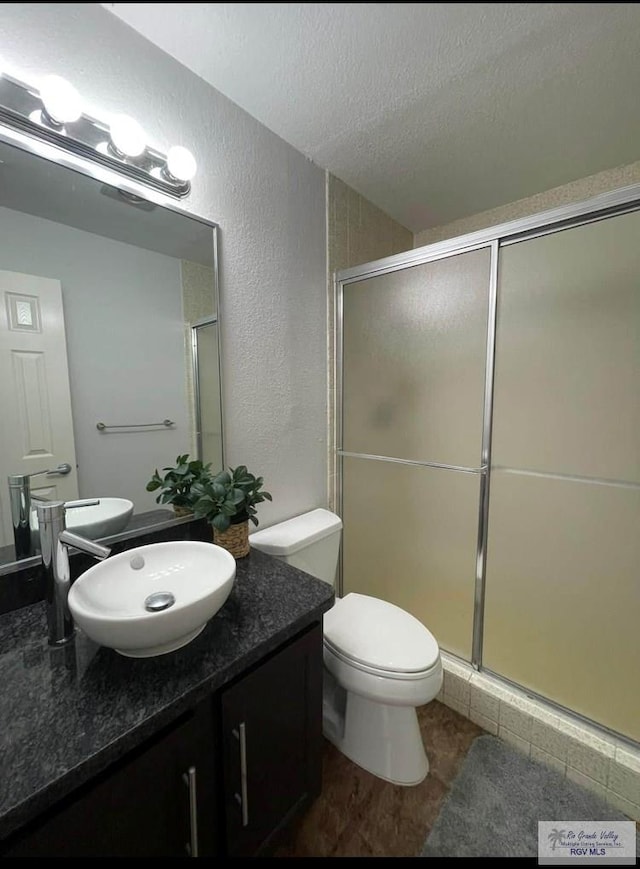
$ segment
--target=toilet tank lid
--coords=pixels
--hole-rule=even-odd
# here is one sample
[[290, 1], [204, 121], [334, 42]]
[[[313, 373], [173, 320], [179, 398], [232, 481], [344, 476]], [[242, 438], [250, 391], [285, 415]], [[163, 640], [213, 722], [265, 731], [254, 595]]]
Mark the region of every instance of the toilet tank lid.
[[249, 535], [249, 541], [251, 546], [265, 553], [278, 556], [287, 556], [293, 554], [299, 550], [336, 532], [342, 528], [342, 521], [337, 515], [328, 510], [322, 508], [318, 508]]

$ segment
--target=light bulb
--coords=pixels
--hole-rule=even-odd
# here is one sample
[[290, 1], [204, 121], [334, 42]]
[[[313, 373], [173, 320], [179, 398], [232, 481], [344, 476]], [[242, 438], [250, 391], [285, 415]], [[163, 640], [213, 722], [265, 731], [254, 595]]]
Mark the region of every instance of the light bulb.
[[125, 115], [118, 115], [113, 118], [110, 127], [110, 134], [113, 145], [118, 152], [127, 156], [132, 157], [138, 156], [144, 152], [146, 143], [144, 131], [137, 121]]
[[73, 85], [63, 78], [56, 75], [50, 75], [45, 77], [41, 84], [40, 91], [40, 97], [43, 103], [46, 115], [55, 124], [60, 125], [73, 122], [79, 119], [82, 113], [82, 105], [80, 95]]
[[170, 176], [177, 180], [186, 182], [190, 180], [195, 176], [197, 169], [197, 164], [193, 155], [187, 148], [180, 146], [172, 146], [167, 153], [167, 170]]

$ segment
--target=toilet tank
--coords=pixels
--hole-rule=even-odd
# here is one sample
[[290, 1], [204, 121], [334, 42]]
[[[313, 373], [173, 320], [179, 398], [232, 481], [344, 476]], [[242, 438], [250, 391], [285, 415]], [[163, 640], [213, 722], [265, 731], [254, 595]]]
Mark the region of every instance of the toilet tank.
[[334, 586], [336, 577], [342, 525], [341, 519], [335, 514], [323, 508], [319, 508], [254, 533], [249, 536], [249, 543], [253, 548], [276, 557]]

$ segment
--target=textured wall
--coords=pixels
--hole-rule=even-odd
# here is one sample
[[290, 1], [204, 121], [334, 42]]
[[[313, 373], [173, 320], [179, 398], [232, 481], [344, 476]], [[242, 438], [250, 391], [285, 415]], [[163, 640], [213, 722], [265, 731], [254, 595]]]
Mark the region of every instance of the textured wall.
[[193, 151], [200, 167], [185, 209], [220, 224], [221, 305], [225, 427], [228, 463], [243, 463], [264, 476], [275, 503], [261, 506], [260, 517], [264, 526], [326, 502], [326, 268], [325, 173], [242, 110], [96, 4], [0, 4], [0, 55], [4, 66], [31, 81], [50, 71], [69, 77], [100, 117], [119, 110], [135, 116], [147, 131], [150, 143], [164, 151], [172, 144], [184, 144]]
[[415, 247], [418, 247], [479, 230], [564, 205], [580, 201], [617, 188], [640, 182], [640, 160], [633, 163], [595, 174], [587, 177], [490, 210], [478, 213], [456, 221], [431, 228], [415, 235]]
[[335, 383], [333, 365], [334, 343], [334, 332], [333, 279], [335, 271], [405, 251], [413, 247], [413, 234], [340, 180], [328, 173], [327, 181], [328, 265], [328, 367], [329, 373], [328, 396], [329, 418], [328, 456], [329, 476], [329, 501], [333, 510], [337, 507], [335, 494], [336, 474], [333, 412]]

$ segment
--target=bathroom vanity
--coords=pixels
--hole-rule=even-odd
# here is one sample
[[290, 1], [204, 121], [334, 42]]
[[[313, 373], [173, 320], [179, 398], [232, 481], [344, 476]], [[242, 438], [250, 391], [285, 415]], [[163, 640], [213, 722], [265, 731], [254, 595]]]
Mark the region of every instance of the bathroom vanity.
[[81, 634], [69, 645], [58, 649], [47, 646], [44, 603], [40, 602], [0, 615], [0, 755], [2, 763], [0, 798], [0, 853], [5, 856], [244, 856], [270, 854], [284, 829], [310, 804], [320, 791], [322, 743], [322, 615], [334, 603], [332, 587], [267, 555], [254, 551], [238, 562], [236, 579], [228, 601], [196, 639], [175, 653], [146, 659], [131, 659], [94, 644]]

